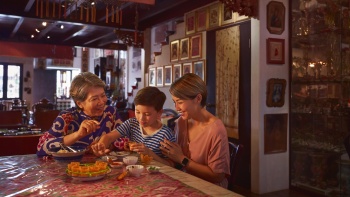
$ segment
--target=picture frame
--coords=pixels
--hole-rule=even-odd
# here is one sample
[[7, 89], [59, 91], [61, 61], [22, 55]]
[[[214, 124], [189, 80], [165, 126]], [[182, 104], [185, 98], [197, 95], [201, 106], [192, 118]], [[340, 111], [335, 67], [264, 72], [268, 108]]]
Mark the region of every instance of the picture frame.
[[267, 54], [267, 63], [272, 64], [284, 64], [285, 62], [285, 40], [283, 39], [269, 38], [266, 40], [266, 44], [267, 50], [266, 48]]
[[282, 107], [284, 104], [285, 97], [286, 81], [285, 79], [272, 78], [268, 80], [267, 85], [267, 92], [266, 105], [269, 107]]
[[189, 59], [189, 49], [190, 49], [189, 45], [190, 47], [189, 42], [189, 38], [184, 38], [180, 40], [180, 51], [179, 55], [181, 60], [184, 60]]
[[192, 63], [190, 62], [185, 62], [187, 63], [183, 63], [182, 66], [182, 71], [183, 75], [187, 74], [188, 73], [192, 73]]
[[167, 86], [171, 85], [172, 83], [173, 78], [172, 75], [172, 65], [166, 65], [168, 66], [164, 66], [164, 85]]
[[190, 53], [190, 57], [193, 58], [201, 58], [202, 45], [202, 41], [201, 34], [197, 34], [199, 35], [192, 36], [190, 39], [190, 49], [191, 47]]
[[170, 61], [178, 61], [179, 59], [179, 40], [175, 40], [171, 42], [170, 45]]
[[288, 116], [287, 112], [282, 114], [265, 114], [264, 117], [264, 154], [271, 154], [285, 152], [287, 151], [287, 132], [288, 120]]
[[192, 12], [186, 13], [185, 16], [185, 29], [186, 35], [189, 35], [195, 33], [195, 13], [194, 11]]
[[205, 64], [205, 60], [200, 60], [198, 61], [194, 61], [193, 64], [193, 73], [194, 73], [202, 78], [202, 79], [205, 83], [206, 69]]
[[234, 22], [239, 22], [243, 21], [251, 19], [249, 18], [251, 17], [244, 15], [240, 15], [236, 12], [234, 12], [235, 18], [234, 16], [235, 20]]
[[225, 25], [228, 24], [235, 22], [235, 16], [236, 16], [232, 10], [225, 4], [221, 4], [221, 12], [220, 16], [221, 18], [220, 22], [221, 20], [221, 25]]
[[215, 4], [209, 6], [208, 11], [208, 29], [212, 29], [220, 26], [221, 13], [220, 10], [220, 5], [219, 3], [215, 3]]
[[182, 64], [174, 64], [173, 67], [173, 82], [180, 78], [181, 76], [182, 78]]
[[279, 34], [279, 35], [283, 33], [285, 28], [285, 7], [283, 3], [283, 2], [274, 1], [270, 1], [267, 5], [267, 18], [266, 22], [268, 31], [272, 34]]
[[153, 68], [149, 68], [149, 86], [156, 86], [156, 76], [155, 78], [156, 74], [155, 71], [156, 71], [154, 67]]
[[156, 85], [158, 87], [162, 87], [163, 85], [163, 77], [164, 79], [163, 72], [163, 67], [157, 67], [156, 70], [156, 75], [157, 73], [156, 78], [157, 79], [156, 82], [157, 80]]
[[206, 7], [202, 9], [196, 11], [196, 32], [200, 32], [206, 30], [208, 26], [208, 8]]

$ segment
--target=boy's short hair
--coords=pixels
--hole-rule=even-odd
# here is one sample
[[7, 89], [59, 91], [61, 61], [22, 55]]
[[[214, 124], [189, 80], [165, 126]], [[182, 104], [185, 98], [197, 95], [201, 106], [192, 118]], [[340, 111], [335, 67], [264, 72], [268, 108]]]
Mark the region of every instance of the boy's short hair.
[[150, 87], [145, 87], [138, 91], [136, 97], [134, 98], [134, 102], [135, 106], [137, 105], [141, 105], [150, 106], [154, 107], [156, 111], [158, 111], [162, 110], [166, 99], [166, 95], [156, 87], [152, 87], [148, 86]]

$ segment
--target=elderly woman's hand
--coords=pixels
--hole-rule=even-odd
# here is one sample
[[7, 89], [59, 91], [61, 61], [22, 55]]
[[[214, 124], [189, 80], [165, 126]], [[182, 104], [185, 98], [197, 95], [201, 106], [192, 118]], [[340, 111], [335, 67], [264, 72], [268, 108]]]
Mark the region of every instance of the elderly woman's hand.
[[101, 142], [97, 142], [97, 143], [91, 145], [91, 148], [93, 152], [96, 156], [101, 156], [105, 155], [111, 151], [106, 147], [106, 145], [105, 144]]
[[79, 130], [77, 131], [80, 138], [82, 138], [90, 134], [100, 128], [100, 123], [98, 121], [94, 120], [84, 120], [81, 124]]
[[166, 139], [165, 138], [163, 142], [160, 142], [161, 146], [160, 148], [162, 151], [162, 153], [175, 162], [180, 163], [181, 163], [184, 156], [182, 149], [179, 144], [172, 142]]

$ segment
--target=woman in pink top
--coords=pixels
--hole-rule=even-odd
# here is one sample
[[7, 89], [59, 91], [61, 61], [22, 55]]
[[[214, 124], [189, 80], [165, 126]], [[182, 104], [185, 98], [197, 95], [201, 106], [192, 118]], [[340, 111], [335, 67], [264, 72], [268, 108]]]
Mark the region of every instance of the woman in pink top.
[[229, 151], [227, 131], [222, 121], [207, 111], [205, 107], [207, 95], [206, 85], [200, 77], [192, 73], [188, 73], [177, 80], [171, 85], [170, 90], [176, 109], [181, 115], [176, 123], [175, 130], [177, 136], [178, 144], [165, 140], [162, 144], [161, 150], [174, 162], [174, 166], [198, 177], [226, 188], [228, 184], [226, 177], [230, 176], [229, 163]]

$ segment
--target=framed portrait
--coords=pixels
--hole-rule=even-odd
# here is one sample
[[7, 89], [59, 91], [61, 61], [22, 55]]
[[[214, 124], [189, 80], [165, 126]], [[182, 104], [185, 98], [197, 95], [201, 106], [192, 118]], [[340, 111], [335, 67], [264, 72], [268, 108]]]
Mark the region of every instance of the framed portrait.
[[184, 60], [189, 59], [189, 38], [184, 38], [180, 40], [180, 54], [179, 52], [180, 56], [179, 54], [181, 60]]
[[202, 9], [196, 11], [196, 32], [198, 32], [206, 30], [208, 25], [208, 10], [206, 7]]
[[175, 81], [182, 76], [182, 64], [174, 64], [173, 67], [173, 82]]
[[156, 77], [154, 76], [156, 76], [155, 72], [155, 68], [153, 67], [154, 68], [149, 68], [149, 86], [156, 86]]
[[220, 11], [220, 4], [218, 3], [216, 3], [214, 4], [210, 6], [209, 5], [208, 12], [208, 29], [213, 29], [211, 28], [219, 27], [220, 23], [220, 18], [221, 20], [220, 14], [221, 16]]
[[288, 118], [288, 114], [284, 113], [285, 114], [265, 114], [264, 117], [264, 154], [269, 154], [285, 152], [287, 151], [287, 130]]
[[281, 107], [284, 105], [285, 95], [286, 84], [286, 80], [284, 79], [282, 79], [272, 78], [268, 80], [267, 87], [267, 94], [266, 105], [269, 107]]
[[188, 73], [192, 73], [192, 63], [190, 62], [186, 62], [188, 63], [183, 63], [182, 67], [183, 69], [183, 75], [187, 74]]
[[224, 25], [235, 22], [235, 16], [236, 16], [232, 10], [225, 4], [221, 4], [221, 16], [220, 14], [221, 20], [221, 25]]
[[195, 33], [195, 12], [190, 12], [185, 14], [185, 29], [186, 35], [192, 34]]
[[179, 59], [179, 40], [175, 40], [171, 42], [170, 47], [170, 61], [178, 61]]
[[169, 66], [164, 66], [164, 77], [165, 75], [164, 80], [164, 85], [171, 85], [172, 81], [172, 65], [167, 65]]
[[156, 75], [157, 73], [156, 78], [156, 86], [161, 87], [163, 86], [163, 67], [157, 67], [156, 70]]
[[267, 54], [267, 63], [272, 64], [284, 64], [285, 62], [285, 52], [284, 45], [285, 41], [284, 39], [268, 38], [266, 42], [267, 50], [266, 48]]
[[285, 26], [285, 7], [283, 3], [282, 2], [274, 1], [270, 1], [267, 5], [267, 18], [266, 23], [267, 21], [267, 27], [268, 31], [272, 34], [281, 34], [284, 32]]
[[189, 39], [191, 39], [190, 46], [191, 46], [190, 55], [191, 58], [200, 58], [201, 56], [201, 52], [202, 48], [201, 50], [202, 45], [201, 34], [199, 34], [194, 36], [193, 36]]
[[193, 64], [193, 72], [197, 75], [201, 77], [204, 82], [205, 82], [206, 69], [205, 68], [205, 60], [200, 60], [198, 61], [194, 61]]

